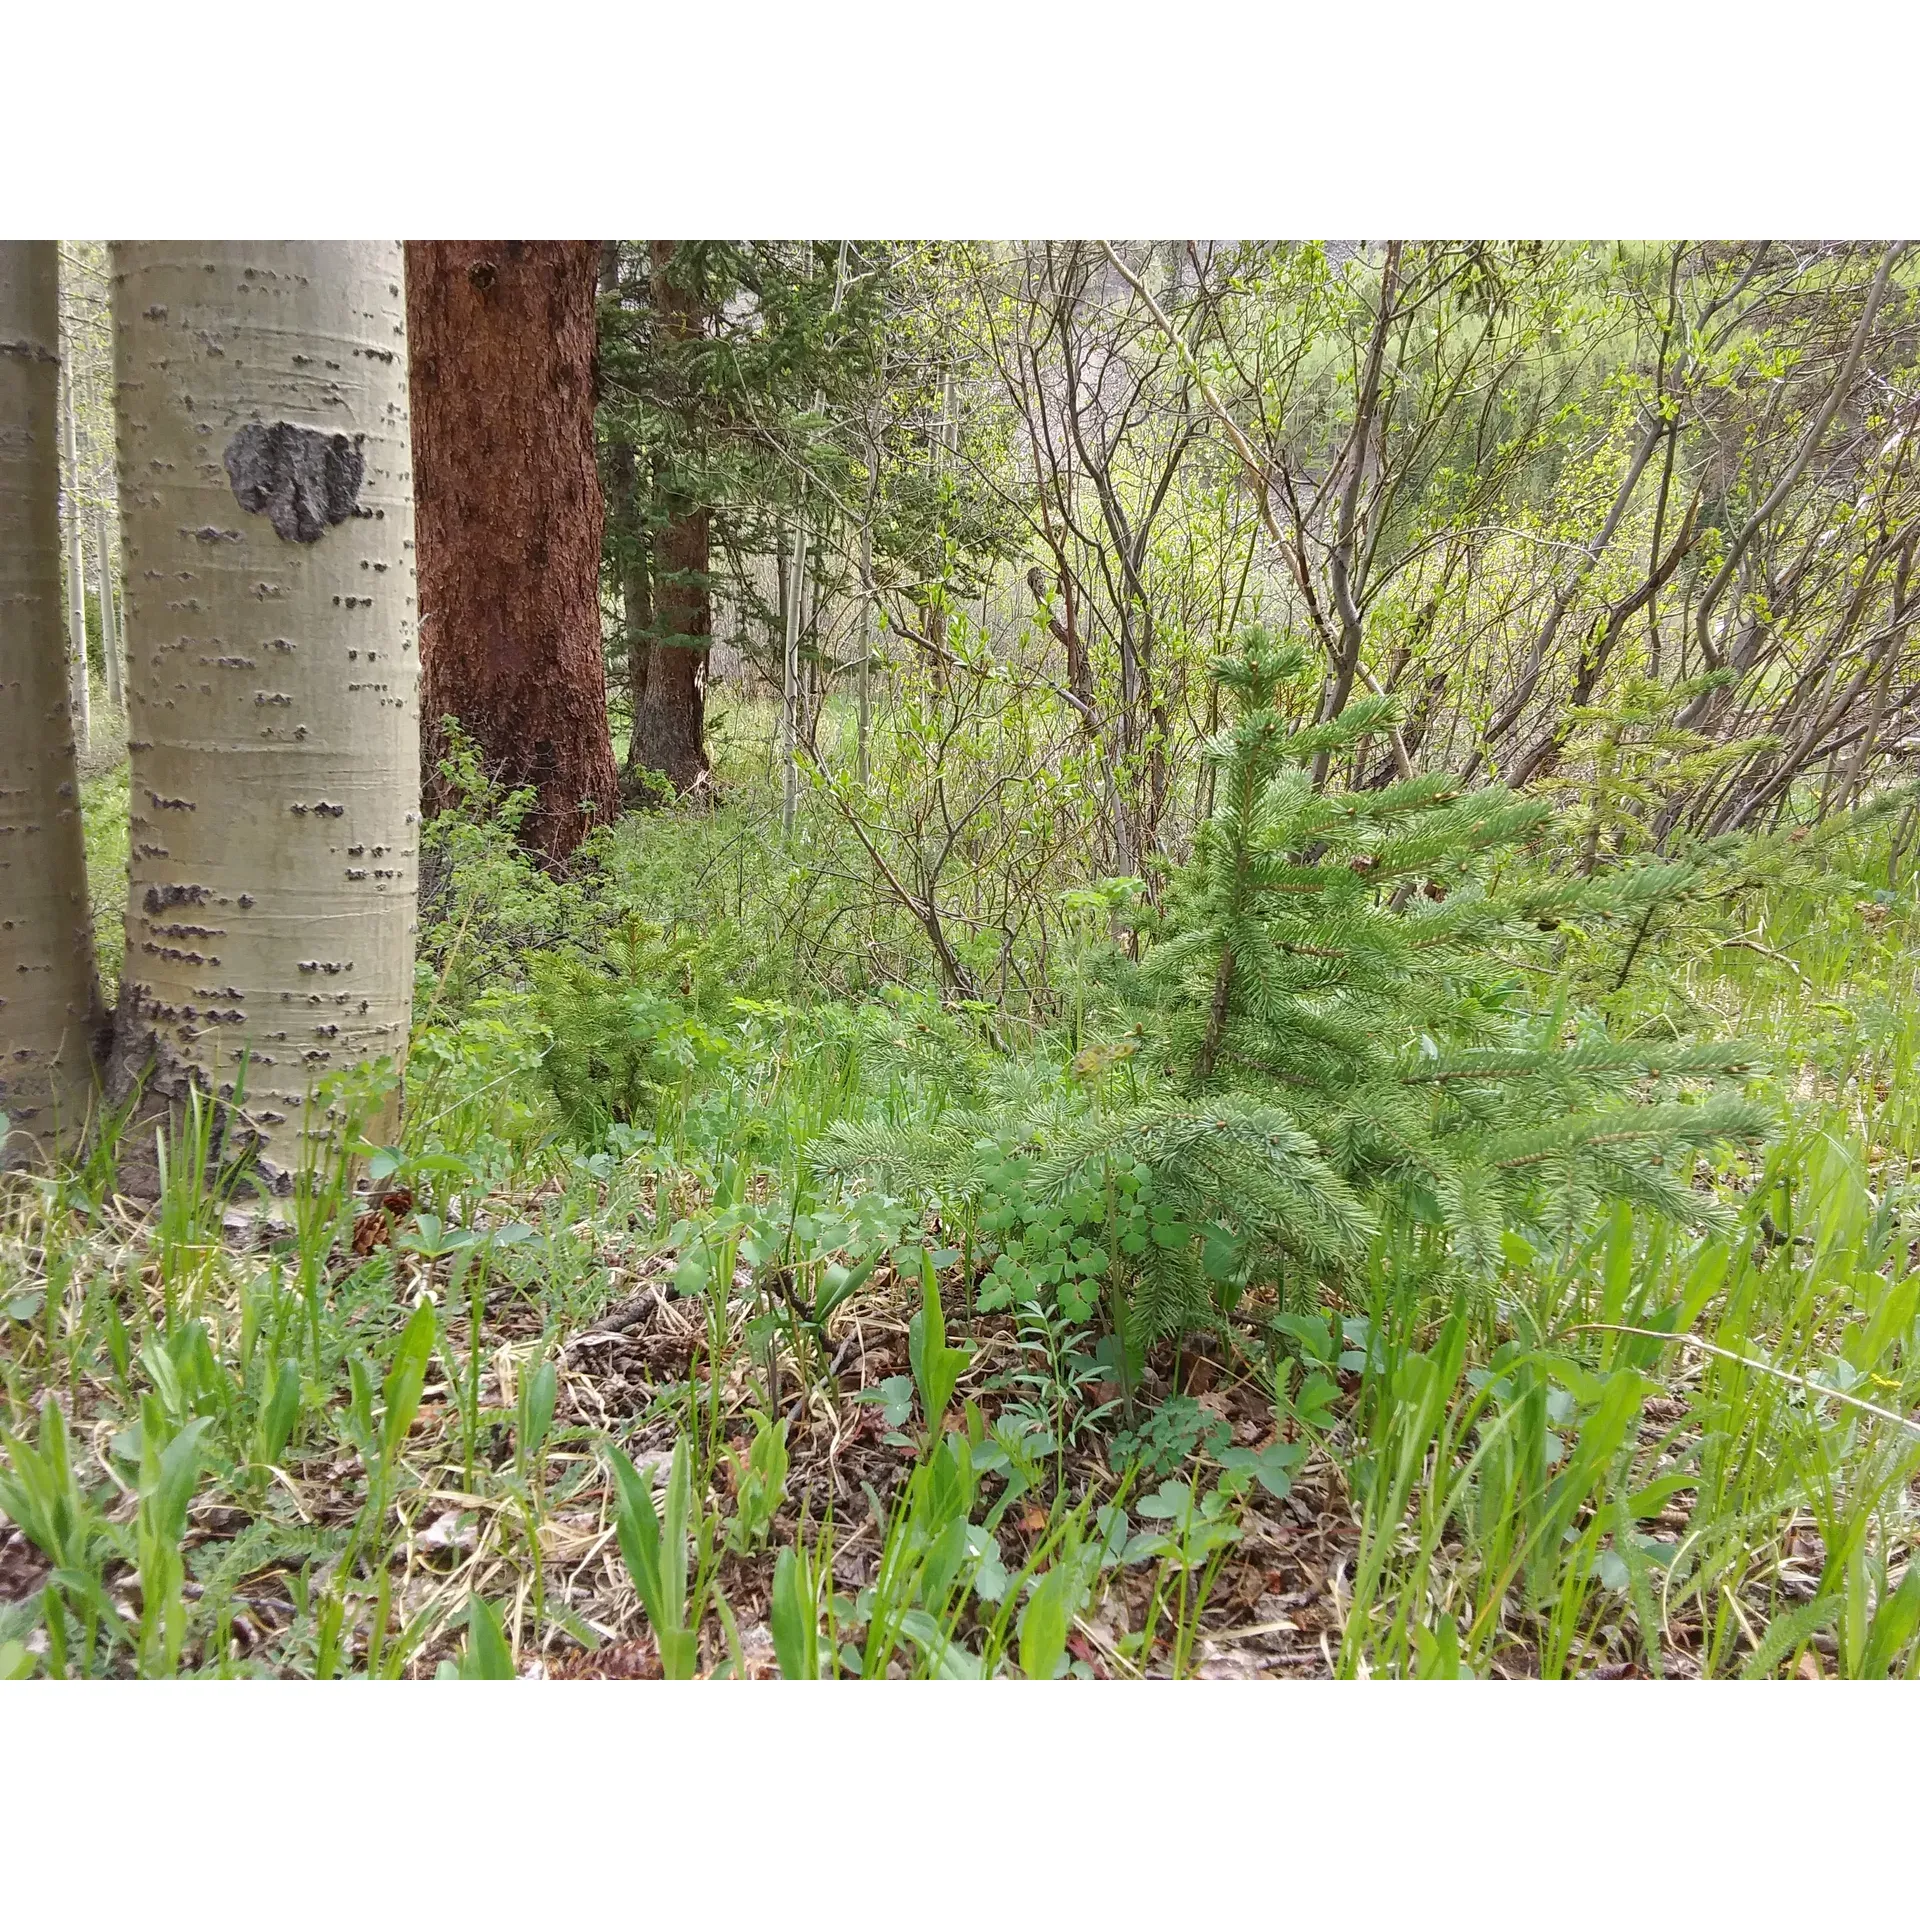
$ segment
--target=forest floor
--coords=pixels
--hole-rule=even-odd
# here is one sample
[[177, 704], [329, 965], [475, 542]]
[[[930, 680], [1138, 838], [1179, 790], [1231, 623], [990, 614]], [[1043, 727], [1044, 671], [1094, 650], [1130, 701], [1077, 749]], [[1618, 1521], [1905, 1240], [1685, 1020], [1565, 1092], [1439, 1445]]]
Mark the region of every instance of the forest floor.
[[[632, 1210], [623, 1229], [594, 1216], [564, 1231], [618, 1303], [608, 1313], [572, 1322], [520, 1283], [488, 1288], [478, 1332], [485, 1373], [471, 1404], [485, 1439], [475, 1467], [463, 1471], [460, 1401], [474, 1350], [467, 1314], [426, 1384], [404, 1441], [389, 1564], [393, 1638], [411, 1643], [404, 1671], [431, 1672], [439, 1654], [455, 1650], [471, 1592], [489, 1592], [509, 1623], [549, 1622], [517, 1652], [518, 1670], [533, 1677], [658, 1677], [659, 1656], [620, 1553], [598, 1446], [613, 1441], [663, 1478], [689, 1399], [708, 1404], [714, 1392], [706, 1303], [674, 1296], [671, 1254], [649, 1250], [652, 1221]], [[890, 1512], [920, 1453], [889, 1418], [891, 1386], [909, 1386], [908, 1325], [919, 1290], [883, 1271], [834, 1325], [839, 1342], [826, 1376], [803, 1382], [790, 1367], [774, 1391], [788, 1428], [788, 1498], [754, 1550], [724, 1554], [713, 1580], [730, 1620], [716, 1608], [704, 1623], [701, 1670], [762, 1679], [777, 1674], [767, 1616], [776, 1551], [830, 1529], [834, 1586], [852, 1594], [871, 1587], [888, 1537]], [[301, 1672], [315, 1652], [304, 1576], [347, 1542], [366, 1517], [367, 1461], [349, 1438], [294, 1451], [254, 1484], [209, 1487], [194, 1500], [182, 1539], [188, 1603], [210, 1606], [225, 1625], [228, 1671]], [[1230, 1560], [1182, 1631], [1181, 1670], [1202, 1678], [1331, 1673], [1341, 1626], [1341, 1579], [1358, 1534], [1336, 1471], [1323, 1459], [1298, 1475], [1284, 1498], [1251, 1489]], [[991, 1529], [1000, 1565], [1018, 1569], [1061, 1510], [1110, 1500], [1122, 1487], [1097, 1422], [1087, 1422], [1037, 1484], [1004, 1501]], [[1066, 1637], [1073, 1671], [1092, 1677], [1133, 1676], [1169, 1663], [1120, 1651], [1167, 1602], [1154, 1561], [1118, 1568]], [[743, 1262], [722, 1350], [715, 1504], [737, 1512], [740, 1473], [770, 1391], [743, 1338], [754, 1276]], [[1179, 1357], [1176, 1381], [1145, 1373], [1142, 1397], [1177, 1393], [1251, 1447], [1274, 1438], [1274, 1405], [1252, 1374], [1204, 1339]], [[1017, 1322], [996, 1314], [975, 1320], [949, 1431], [963, 1435], [972, 1416], [991, 1429], [1034, 1385]], [[109, 1488], [128, 1400], [107, 1369], [76, 1375], [62, 1397], [77, 1453], [98, 1463]], [[409, 1301], [447, 1292], [447, 1263], [418, 1254], [355, 1253], [345, 1236], [323, 1283], [335, 1299], [350, 1298], [370, 1260], [381, 1292]], [[531, 1486], [514, 1447], [514, 1416], [529, 1361], [547, 1354], [556, 1366], [554, 1429]], [[54, 1566], [18, 1526], [0, 1533], [0, 1606], [35, 1607]], [[133, 1208], [114, 1206], [91, 1248], [96, 1272], [122, 1273], [151, 1253], [156, 1223]], [[237, 1215], [207, 1272], [261, 1288], [273, 1256], [234, 1244], [255, 1236]], [[407, 1228], [407, 1214], [376, 1203], [359, 1214], [361, 1244]], [[343, 1620], [342, 1661], [366, 1661], [372, 1634]], [[105, 1521], [133, 1525], [141, 1504], [131, 1488], [103, 1507]], [[140, 1582], [129, 1563], [109, 1583], [133, 1618]], [[558, 1191], [510, 1202], [515, 1220], [536, 1219]], [[193, 1301], [216, 1324], [227, 1319], [209, 1288]], [[1094, 1386], [1091, 1408], [1114, 1407], [1115, 1388]], [[149, 1306], [156, 1332], [166, 1315], [157, 1287]], [[407, 1634], [406, 1625], [430, 1619], [441, 1631]], [[44, 1628], [28, 1644], [44, 1656]]]

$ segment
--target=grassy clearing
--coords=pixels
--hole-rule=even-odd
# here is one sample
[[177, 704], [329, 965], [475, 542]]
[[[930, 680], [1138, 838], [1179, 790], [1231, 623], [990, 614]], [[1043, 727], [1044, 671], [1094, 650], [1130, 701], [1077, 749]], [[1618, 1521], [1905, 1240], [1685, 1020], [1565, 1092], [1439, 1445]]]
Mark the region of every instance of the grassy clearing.
[[[1682, 931], [1623, 954], [1574, 954], [1613, 1033], [1757, 1040], [1771, 1059], [1772, 1141], [1693, 1166], [1735, 1209], [1731, 1232], [1692, 1233], [1615, 1206], [1556, 1237], [1507, 1234], [1493, 1285], [1456, 1286], [1411, 1238], [1384, 1235], [1346, 1288], [1283, 1301], [1264, 1284], [1130, 1367], [1100, 1298], [1022, 1276], [1090, 1274], [1156, 1223], [1146, 1199], [1119, 1186], [1040, 1206], [987, 1183], [897, 1192], [875, 1164], [829, 1172], [828, 1134], [1031, 1104], [1096, 1113], [1134, 1065], [1094, 1016], [1105, 913], [1085, 914], [1085, 958], [1058, 961], [1051, 1009], [940, 1004], [905, 927], [877, 913], [820, 815], [793, 859], [771, 833], [746, 710], [734, 734], [741, 781], [716, 813], [625, 820], [583, 877], [561, 886], [521, 864], [496, 816], [444, 821], [427, 877], [422, 980], [402, 1146], [352, 1160], [318, 1150], [288, 1219], [263, 1227], [231, 1177], [210, 1177], [207, 1115], [168, 1141], [166, 1193], [147, 1214], [113, 1194], [106, 1157], [10, 1188], [1, 1254], [0, 1670], [9, 1674], [568, 1675], [1888, 1675], [1914, 1672], [1920, 1641], [1916, 1170], [1915, 890], [1869, 833], [1805, 883], [1732, 894]], [[125, 774], [88, 784], [89, 830], [110, 839]], [[330, 1089], [342, 1139], [382, 1091], [365, 1081]]]

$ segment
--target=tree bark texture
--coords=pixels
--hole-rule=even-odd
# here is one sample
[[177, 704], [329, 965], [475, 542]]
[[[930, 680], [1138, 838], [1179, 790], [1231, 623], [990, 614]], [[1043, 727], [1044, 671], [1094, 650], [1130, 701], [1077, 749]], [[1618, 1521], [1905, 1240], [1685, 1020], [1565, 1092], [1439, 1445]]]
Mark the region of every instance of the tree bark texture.
[[65, 396], [67, 583], [69, 672], [72, 686], [72, 722], [78, 748], [84, 753], [90, 746], [90, 678], [86, 629], [84, 567], [79, 490], [79, 467], [75, 387], [70, 367], [63, 382]]
[[112, 525], [107, 506], [101, 504], [96, 507], [95, 524], [99, 571], [98, 598], [101, 621], [103, 663], [109, 704], [116, 713], [124, 709], [124, 693], [120, 662], [114, 582]]
[[377, 1059], [404, 1060], [410, 1018], [416, 894], [419, 710], [403, 265], [399, 242], [116, 243], [112, 287], [129, 720], [131, 848], [127, 938], [110, 1094], [149, 1071], [147, 1102], [178, 1101], [190, 1083], [241, 1108], [233, 1121], [278, 1192], [288, 1192], [304, 1132], [323, 1133], [315, 1090], [331, 1075]]
[[0, 1166], [38, 1162], [83, 1130], [94, 1088], [94, 1043], [102, 1027], [90, 923], [66, 639], [61, 622], [60, 388], [57, 245], [52, 242], [0, 242], [0, 1108], [11, 1125], [0, 1145]]
[[553, 860], [566, 857], [591, 827], [615, 817], [617, 780], [608, 728], [599, 598], [603, 503], [594, 442], [597, 244], [592, 242], [408, 242], [408, 324], [412, 342], [414, 484], [419, 526], [423, 673], [421, 718], [429, 806], [448, 799], [432, 770], [443, 752], [442, 719], [451, 716], [478, 744], [486, 772], [511, 788], [533, 787], [539, 799], [522, 832], [529, 847]]
[[[653, 539], [652, 628], [644, 691], [636, 715], [630, 763], [666, 776], [679, 794], [689, 792], [705, 781], [710, 767], [704, 749], [704, 669], [712, 634], [709, 517], [706, 508], [688, 500], [669, 500], [666, 520]], [[683, 348], [704, 331], [706, 316], [696, 295], [669, 283], [675, 242], [653, 241], [649, 277], [662, 346]]]

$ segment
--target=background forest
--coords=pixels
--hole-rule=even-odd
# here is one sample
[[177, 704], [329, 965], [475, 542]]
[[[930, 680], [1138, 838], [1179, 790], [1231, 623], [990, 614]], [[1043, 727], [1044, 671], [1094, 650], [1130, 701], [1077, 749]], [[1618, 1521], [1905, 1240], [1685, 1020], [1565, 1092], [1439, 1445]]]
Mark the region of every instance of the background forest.
[[[762, 1676], [1882, 1676], [1920, 1672], [1914, 891], [1920, 260], [1901, 242], [825, 242], [409, 243], [406, 270], [424, 665], [417, 955], [405, 1066], [308, 1075], [313, 1127], [264, 1221], [232, 1086], [181, 1090], [157, 1123], [123, 1086], [85, 1149], [11, 1175], [0, 1247], [0, 1672]], [[108, 249], [61, 247], [65, 589], [96, 952], [112, 986], [147, 805], [126, 753], [134, 599], [121, 533]], [[493, 476], [454, 443], [476, 417], [534, 421], [519, 469]], [[472, 299], [504, 313], [483, 378], [459, 331]], [[136, 1201], [118, 1149], [159, 1125], [157, 1180]]]

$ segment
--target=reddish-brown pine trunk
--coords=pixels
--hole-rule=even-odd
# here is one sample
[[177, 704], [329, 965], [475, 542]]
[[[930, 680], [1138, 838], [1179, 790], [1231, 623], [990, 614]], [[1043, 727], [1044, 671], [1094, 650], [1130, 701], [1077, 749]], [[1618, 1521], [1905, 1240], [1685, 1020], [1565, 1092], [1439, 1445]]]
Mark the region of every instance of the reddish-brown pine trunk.
[[[691, 502], [670, 502], [668, 522], [657, 532], [653, 545], [653, 626], [644, 687], [637, 706], [629, 763], [665, 775], [680, 794], [691, 791], [707, 777], [708, 763], [704, 748], [704, 668], [712, 634], [708, 510]], [[663, 339], [682, 346], [703, 332], [706, 316], [696, 295], [667, 282], [675, 242], [652, 242], [652, 296]]]
[[[540, 797], [522, 832], [527, 845], [551, 858], [565, 857], [590, 827], [615, 816], [617, 780], [608, 728], [598, 600], [603, 511], [594, 440], [597, 242], [456, 241], [407, 243], [407, 296], [421, 634], [423, 763], [430, 771], [445, 751], [440, 721], [451, 716], [478, 742], [486, 770], [512, 787], [533, 786]], [[425, 785], [429, 807], [448, 796], [431, 770]]]

